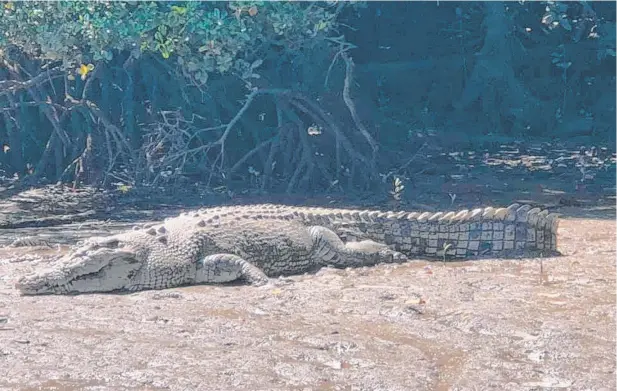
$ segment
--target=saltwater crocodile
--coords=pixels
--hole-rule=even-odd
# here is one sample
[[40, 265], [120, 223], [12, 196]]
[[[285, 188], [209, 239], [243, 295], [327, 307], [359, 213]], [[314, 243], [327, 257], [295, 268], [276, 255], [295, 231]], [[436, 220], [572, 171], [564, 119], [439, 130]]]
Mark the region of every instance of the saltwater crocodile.
[[255, 285], [265, 284], [272, 277], [309, 272], [328, 265], [341, 268], [369, 265], [386, 262], [405, 262], [408, 258], [463, 259], [486, 257], [532, 257], [557, 254], [557, 215], [526, 205], [513, 204], [507, 208], [486, 208], [453, 212], [390, 212], [300, 207], [264, 204], [258, 205], [217, 207], [185, 213], [156, 224], [135, 227], [130, 231], [111, 236], [90, 238], [73, 249], [71, 253], [55, 261], [49, 268], [20, 278], [15, 286], [24, 294], [101, 292], [118, 290], [135, 291], [149, 289], [160, 289], [191, 284], [218, 283], [243, 280]]

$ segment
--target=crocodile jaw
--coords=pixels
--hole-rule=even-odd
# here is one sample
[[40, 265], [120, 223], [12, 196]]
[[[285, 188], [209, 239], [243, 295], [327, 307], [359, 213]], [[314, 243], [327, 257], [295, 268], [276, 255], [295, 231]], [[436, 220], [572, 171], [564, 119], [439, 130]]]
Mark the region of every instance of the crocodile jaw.
[[127, 248], [118, 249], [102, 248], [84, 249], [68, 255], [58, 261], [52, 268], [21, 277], [15, 285], [22, 295], [59, 294], [64, 294], [94, 292], [107, 292], [126, 289], [130, 288], [132, 278], [143, 263], [137, 259], [136, 252]]

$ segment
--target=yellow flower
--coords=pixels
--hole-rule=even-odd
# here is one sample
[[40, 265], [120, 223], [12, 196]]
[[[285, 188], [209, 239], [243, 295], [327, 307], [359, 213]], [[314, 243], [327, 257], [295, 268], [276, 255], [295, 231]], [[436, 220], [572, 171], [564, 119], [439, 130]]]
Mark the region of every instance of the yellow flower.
[[81, 76], [81, 80], [85, 80], [88, 73], [94, 69], [94, 65], [92, 64], [81, 64], [77, 71]]

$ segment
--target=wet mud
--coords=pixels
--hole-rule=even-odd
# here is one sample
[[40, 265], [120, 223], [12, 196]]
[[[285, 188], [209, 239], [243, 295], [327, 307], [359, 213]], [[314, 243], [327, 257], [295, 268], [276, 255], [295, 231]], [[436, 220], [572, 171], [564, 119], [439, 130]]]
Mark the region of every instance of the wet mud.
[[37, 255], [50, 256], [66, 251], [66, 247], [2, 249], [0, 255], [0, 389], [13, 390], [473, 390], [584, 390], [615, 390], [615, 223], [612, 219], [566, 218], [561, 222], [559, 234], [561, 257], [517, 260], [488, 260], [450, 263], [421, 261], [349, 270], [322, 269], [318, 274], [297, 276], [279, 281], [275, 287], [257, 288], [242, 285], [198, 286], [130, 294], [106, 294], [24, 297], [12, 288], [17, 277], [45, 263]]

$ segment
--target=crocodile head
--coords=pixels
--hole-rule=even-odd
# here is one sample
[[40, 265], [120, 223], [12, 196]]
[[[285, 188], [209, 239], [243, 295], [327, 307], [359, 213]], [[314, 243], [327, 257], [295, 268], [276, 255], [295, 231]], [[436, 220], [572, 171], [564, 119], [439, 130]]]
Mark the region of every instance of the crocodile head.
[[94, 238], [89, 240], [72, 252], [55, 262], [51, 268], [38, 271], [20, 278], [16, 283], [15, 287], [24, 295], [51, 294], [64, 294], [94, 292], [106, 292], [130, 289], [132, 279], [135, 274], [144, 263], [145, 255], [144, 251], [125, 241], [119, 235], [105, 238]]

